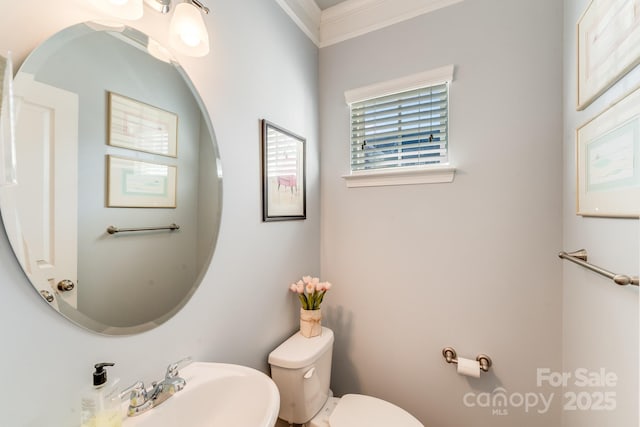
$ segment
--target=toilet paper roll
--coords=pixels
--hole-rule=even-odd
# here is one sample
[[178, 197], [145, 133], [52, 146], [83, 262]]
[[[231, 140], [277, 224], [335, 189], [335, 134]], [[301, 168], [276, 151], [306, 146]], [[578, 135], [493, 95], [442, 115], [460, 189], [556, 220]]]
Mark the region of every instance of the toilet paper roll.
[[480, 364], [478, 361], [469, 359], [463, 358], [458, 357], [457, 370], [458, 374], [478, 378], [480, 377]]

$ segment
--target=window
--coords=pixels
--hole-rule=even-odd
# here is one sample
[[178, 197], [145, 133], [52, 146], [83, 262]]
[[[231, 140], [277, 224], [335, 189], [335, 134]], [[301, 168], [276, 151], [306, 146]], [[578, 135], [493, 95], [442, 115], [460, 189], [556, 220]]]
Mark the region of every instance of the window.
[[351, 171], [447, 163], [448, 86], [448, 83], [430, 86], [351, 104]]
[[[376, 174], [379, 179], [380, 173], [395, 177], [392, 184], [434, 182], [442, 181], [397, 182], [397, 173], [403, 173], [437, 169], [442, 172], [442, 165], [448, 166], [449, 85], [453, 76], [453, 65], [395, 80], [346, 92], [345, 97], [350, 107], [351, 130], [350, 141], [350, 161], [351, 175], [347, 177]], [[448, 168], [451, 173], [450, 182], [453, 178], [453, 168]]]

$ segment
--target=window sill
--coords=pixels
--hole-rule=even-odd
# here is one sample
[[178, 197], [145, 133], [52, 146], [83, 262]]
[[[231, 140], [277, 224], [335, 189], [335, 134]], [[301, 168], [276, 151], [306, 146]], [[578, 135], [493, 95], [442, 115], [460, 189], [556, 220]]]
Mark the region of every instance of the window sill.
[[448, 165], [439, 165], [420, 168], [408, 168], [396, 170], [392, 169], [373, 171], [359, 171], [343, 176], [346, 182], [347, 188], [400, 185], [429, 184], [438, 183], [448, 183], [453, 182], [455, 174], [455, 168]]

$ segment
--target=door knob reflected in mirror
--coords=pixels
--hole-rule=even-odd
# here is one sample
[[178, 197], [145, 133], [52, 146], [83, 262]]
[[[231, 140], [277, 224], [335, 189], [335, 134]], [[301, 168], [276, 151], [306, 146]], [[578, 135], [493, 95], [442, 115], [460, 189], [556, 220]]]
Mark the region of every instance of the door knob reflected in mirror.
[[75, 285], [71, 280], [66, 279], [59, 282], [58, 282], [57, 286], [58, 290], [63, 291], [63, 292], [70, 291], [74, 289]]
[[50, 303], [51, 303], [54, 301], [54, 297], [49, 291], [45, 290], [41, 290], [40, 293], [45, 300]]

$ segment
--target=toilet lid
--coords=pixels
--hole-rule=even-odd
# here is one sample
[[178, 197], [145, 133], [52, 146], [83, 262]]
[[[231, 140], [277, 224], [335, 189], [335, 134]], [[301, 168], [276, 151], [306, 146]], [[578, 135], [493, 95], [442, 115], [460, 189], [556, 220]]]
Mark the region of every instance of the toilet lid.
[[329, 419], [329, 423], [331, 427], [352, 427], [356, 426], [379, 427], [425, 427], [417, 419], [407, 412], [399, 407], [383, 400], [368, 396], [353, 394], [347, 394], [342, 397]]

